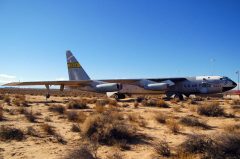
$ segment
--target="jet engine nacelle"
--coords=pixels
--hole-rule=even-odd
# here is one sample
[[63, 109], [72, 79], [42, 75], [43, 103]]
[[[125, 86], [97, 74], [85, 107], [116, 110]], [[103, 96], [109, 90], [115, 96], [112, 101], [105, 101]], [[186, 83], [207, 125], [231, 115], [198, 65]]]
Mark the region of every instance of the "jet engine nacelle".
[[106, 83], [102, 84], [99, 84], [95, 86], [95, 90], [98, 92], [117, 92], [121, 90], [122, 88], [122, 84], [116, 83]]
[[145, 87], [144, 88], [148, 90], [157, 91], [163, 91], [168, 89], [168, 84], [166, 83], [154, 83], [150, 84], [145, 85]]

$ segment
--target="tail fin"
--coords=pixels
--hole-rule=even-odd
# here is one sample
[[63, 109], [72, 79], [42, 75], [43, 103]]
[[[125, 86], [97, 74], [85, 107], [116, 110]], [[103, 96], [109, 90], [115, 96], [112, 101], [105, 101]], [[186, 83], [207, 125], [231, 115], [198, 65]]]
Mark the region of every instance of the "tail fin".
[[66, 51], [67, 63], [68, 66], [69, 80], [90, 80], [90, 78], [84, 70], [77, 60], [73, 55], [71, 52], [72, 51]]

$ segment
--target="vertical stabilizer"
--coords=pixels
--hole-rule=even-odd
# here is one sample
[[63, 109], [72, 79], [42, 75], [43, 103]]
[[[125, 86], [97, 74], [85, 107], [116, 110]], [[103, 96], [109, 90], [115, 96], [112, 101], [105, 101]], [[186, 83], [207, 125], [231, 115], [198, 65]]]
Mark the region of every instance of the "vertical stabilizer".
[[73, 81], [80, 80], [90, 80], [90, 78], [84, 70], [80, 64], [70, 51], [66, 51], [67, 63], [69, 76], [69, 80], [75, 80]]

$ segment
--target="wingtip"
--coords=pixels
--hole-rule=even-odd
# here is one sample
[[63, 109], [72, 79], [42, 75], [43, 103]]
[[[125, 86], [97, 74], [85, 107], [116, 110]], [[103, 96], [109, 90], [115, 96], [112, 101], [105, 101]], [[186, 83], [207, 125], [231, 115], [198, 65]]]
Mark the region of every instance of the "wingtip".
[[8, 83], [1, 86], [18, 86], [19, 82], [11, 82], [13, 83]]

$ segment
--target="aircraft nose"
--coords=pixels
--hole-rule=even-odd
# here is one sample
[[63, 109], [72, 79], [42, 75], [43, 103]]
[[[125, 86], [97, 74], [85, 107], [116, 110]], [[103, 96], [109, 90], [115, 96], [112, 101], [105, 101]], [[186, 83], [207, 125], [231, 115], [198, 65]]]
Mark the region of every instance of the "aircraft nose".
[[233, 81], [232, 81], [234, 89], [237, 85], [237, 83]]

